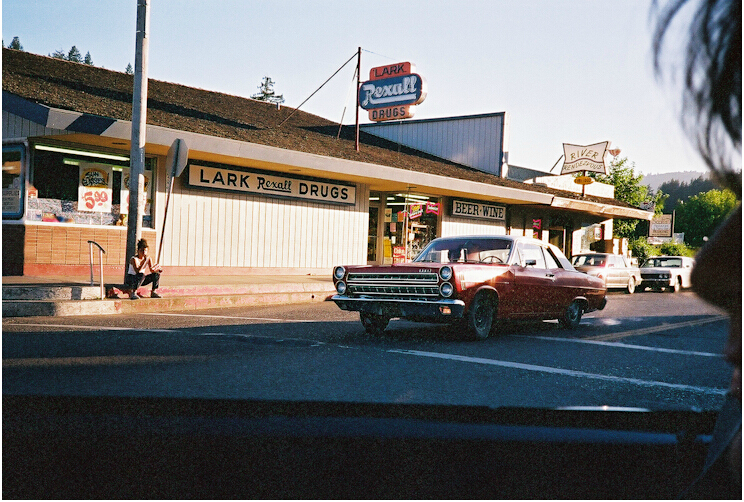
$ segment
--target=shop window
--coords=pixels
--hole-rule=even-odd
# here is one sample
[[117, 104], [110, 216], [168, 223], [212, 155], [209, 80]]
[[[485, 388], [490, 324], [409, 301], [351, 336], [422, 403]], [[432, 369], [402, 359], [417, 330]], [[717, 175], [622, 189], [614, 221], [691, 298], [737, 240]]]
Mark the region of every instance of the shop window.
[[[33, 150], [31, 184], [29, 188], [28, 219], [34, 221], [99, 225], [127, 225], [129, 171], [129, 160], [127, 156], [88, 152], [73, 149], [36, 145]], [[153, 167], [156, 160], [151, 158], [145, 161], [145, 185], [146, 203], [143, 215], [143, 227], [152, 228], [151, 204], [153, 189]]]
[[439, 199], [422, 195], [398, 193], [400, 194], [387, 194], [385, 209], [383, 253], [384, 251], [384, 263], [399, 263], [413, 260], [424, 248], [430, 241], [437, 237], [437, 232], [441, 207]]
[[24, 158], [25, 150], [23, 145], [3, 146], [2, 163], [2, 184], [3, 206], [3, 218], [20, 218], [23, 214], [23, 201], [24, 183], [22, 175], [23, 171], [22, 167]]

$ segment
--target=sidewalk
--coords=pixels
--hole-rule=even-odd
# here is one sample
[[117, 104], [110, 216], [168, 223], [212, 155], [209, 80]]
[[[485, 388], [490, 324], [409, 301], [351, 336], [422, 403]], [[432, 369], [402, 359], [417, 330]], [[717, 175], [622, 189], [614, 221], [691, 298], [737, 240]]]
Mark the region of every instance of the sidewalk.
[[68, 277], [52, 276], [3, 276], [3, 317], [87, 315], [188, 310], [325, 301], [335, 293], [330, 275], [245, 275], [223, 276], [174, 276], [165, 274], [161, 278], [158, 291], [162, 299], [149, 299], [150, 285], [138, 289], [141, 299], [132, 301], [119, 288], [120, 284], [106, 284], [106, 299], [100, 300], [100, 287], [95, 276], [93, 287], [88, 276], [72, 276]]

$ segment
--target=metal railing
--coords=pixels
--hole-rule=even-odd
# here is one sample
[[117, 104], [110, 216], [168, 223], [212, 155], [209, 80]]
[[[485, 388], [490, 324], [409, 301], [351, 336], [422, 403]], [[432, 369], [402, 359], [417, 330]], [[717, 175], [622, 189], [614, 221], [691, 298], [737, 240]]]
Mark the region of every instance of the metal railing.
[[96, 242], [88, 239], [90, 259], [90, 285], [93, 286], [94, 284], [93, 271], [93, 246], [95, 245], [99, 250], [99, 258], [100, 280], [100, 295], [102, 300], [105, 299], [105, 290], [103, 274], [103, 269], [102, 254], [105, 254], [105, 250]]

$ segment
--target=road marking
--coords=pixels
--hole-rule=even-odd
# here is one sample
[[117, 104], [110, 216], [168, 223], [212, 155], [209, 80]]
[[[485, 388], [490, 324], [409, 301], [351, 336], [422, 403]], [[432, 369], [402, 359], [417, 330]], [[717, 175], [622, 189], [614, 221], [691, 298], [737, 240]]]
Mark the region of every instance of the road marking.
[[59, 324], [27, 323], [19, 322], [7, 326], [48, 327], [95, 330], [108, 331], [135, 331], [153, 333], [175, 333], [179, 330], [163, 329], [140, 328], [134, 327], [122, 327], [100, 326], [77, 325]]
[[535, 365], [506, 361], [495, 360], [450, 354], [410, 350], [390, 349], [386, 352], [425, 357], [496, 366], [514, 369], [554, 374], [573, 377], [584, 378], [639, 385], [647, 387], [663, 387], [671, 389], [717, 395], [725, 395], [728, 389], [722, 389], [654, 381], [648, 381], [635, 378], [622, 377], [589, 373], [579, 371]]
[[325, 320], [298, 320], [274, 318], [247, 317], [237, 316], [212, 315], [196, 314], [166, 313], [144, 313], [141, 315], [161, 316], [184, 317], [201, 317], [208, 318], [229, 319], [250, 320], [259, 321], [282, 322], [312, 323], [319, 322], [332, 322]]
[[608, 342], [591, 339], [570, 339], [555, 337], [520, 335], [508, 335], [513, 337], [545, 340], [559, 342], [581, 343], [622, 348], [674, 354], [710, 357], [720, 358], [724, 357], [722, 353], [713, 353], [663, 348], [638, 345], [626, 344], [618, 342]]
[[211, 356], [206, 356], [202, 355], [194, 356], [183, 355], [177, 356], [143, 356], [120, 355], [116, 356], [102, 356], [68, 357], [30, 358], [8, 359], [2, 359], [2, 368], [43, 367], [51, 367], [62, 366], [66, 367], [79, 366], [101, 366], [124, 365], [165, 363], [200, 361], [208, 360]]
[[655, 333], [671, 330], [702, 325], [729, 319], [727, 315], [719, 315], [713, 317], [670, 324], [664, 324], [617, 333], [613, 333], [591, 337], [584, 338], [584, 340], [595, 341], [603, 341]]

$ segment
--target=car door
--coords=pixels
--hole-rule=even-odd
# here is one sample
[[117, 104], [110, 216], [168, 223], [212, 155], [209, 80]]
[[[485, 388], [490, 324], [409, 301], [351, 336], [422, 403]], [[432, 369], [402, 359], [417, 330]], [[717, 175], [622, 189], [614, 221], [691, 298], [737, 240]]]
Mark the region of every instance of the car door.
[[514, 273], [515, 291], [512, 308], [514, 314], [521, 316], [537, 316], [551, 310], [551, 305], [555, 300], [551, 298], [553, 294], [554, 280], [554, 275], [547, 267], [541, 246], [530, 243], [520, 242], [517, 247], [518, 255], [517, 261], [512, 268]]
[[552, 280], [552, 283], [546, 292], [548, 299], [547, 305], [550, 312], [559, 313], [564, 311], [577, 295], [576, 280], [576, 275], [575, 271], [567, 271], [560, 265], [560, 261], [558, 257], [554, 255], [549, 247], [544, 247], [543, 251], [545, 258], [548, 275]]
[[607, 286], [615, 288], [627, 286], [629, 277], [629, 272], [624, 263], [621, 257], [612, 255], [608, 257], [608, 275]]

